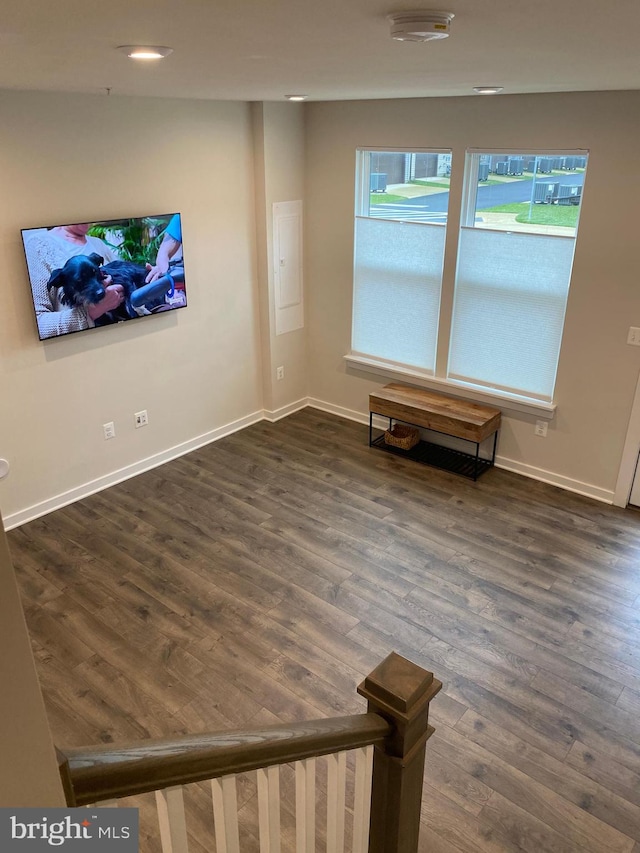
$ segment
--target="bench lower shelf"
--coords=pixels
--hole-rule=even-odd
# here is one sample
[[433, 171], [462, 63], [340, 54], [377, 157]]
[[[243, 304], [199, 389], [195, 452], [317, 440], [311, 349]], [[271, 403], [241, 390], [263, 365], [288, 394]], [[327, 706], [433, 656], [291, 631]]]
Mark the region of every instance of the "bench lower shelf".
[[493, 466], [493, 461], [462, 452], [431, 443], [423, 440], [409, 450], [404, 450], [385, 443], [383, 434], [372, 441], [371, 446], [405, 458], [455, 473], [475, 480], [482, 473]]
[[[483, 473], [494, 465], [496, 452], [497, 432], [493, 436], [493, 451], [492, 458], [488, 459], [479, 456], [479, 444], [471, 442], [476, 448], [476, 455], [467, 453], [423, 440], [409, 450], [405, 450], [386, 443], [384, 439], [384, 432], [374, 439], [372, 419], [374, 413], [370, 412], [369, 446], [427, 465], [452, 472], [471, 479], [475, 481]], [[394, 420], [390, 419], [390, 429]]]

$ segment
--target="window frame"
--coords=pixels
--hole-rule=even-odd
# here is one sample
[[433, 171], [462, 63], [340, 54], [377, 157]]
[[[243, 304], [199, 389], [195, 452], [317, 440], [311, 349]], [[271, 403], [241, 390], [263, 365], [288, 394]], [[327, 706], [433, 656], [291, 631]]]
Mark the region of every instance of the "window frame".
[[[436, 369], [440, 318], [442, 314], [442, 297], [446, 251], [446, 242], [449, 230], [449, 204], [451, 196], [450, 184], [446, 187], [447, 197], [447, 210], [444, 222], [419, 221], [410, 218], [405, 220], [398, 216], [386, 217], [372, 215], [370, 199], [371, 154], [397, 154], [414, 156], [419, 154], [434, 155], [448, 155], [452, 162], [453, 150], [449, 148], [434, 148], [412, 147], [409, 151], [408, 147], [377, 146], [379, 147], [357, 147], [356, 152], [356, 163], [353, 264], [351, 329], [351, 344], [350, 357], [377, 361], [381, 364], [394, 365], [407, 371], [418, 371], [420, 375], [434, 377]], [[442, 253], [442, 264], [438, 286], [438, 310], [436, 315], [433, 357], [433, 369], [392, 361], [381, 356], [377, 358], [368, 353], [352, 348], [356, 337], [356, 322], [355, 307], [356, 303], [357, 253], [356, 238], [359, 220], [366, 220], [401, 223], [410, 227], [426, 227], [442, 229], [443, 246]]]
[[[354, 218], [363, 215], [365, 192], [369, 187], [368, 157], [366, 173], [361, 166], [364, 153], [377, 151], [408, 153], [451, 153], [451, 180], [449, 188], [450, 198], [446, 225], [448, 232], [445, 247], [444, 266], [445, 272], [442, 283], [438, 328], [446, 328], [447, 341], [443, 351], [446, 355], [436, 356], [435, 372], [433, 373], [350, 350], [344, 357], [345, 362], [359, 370], [392, 379], [404, 379], [433, 390], [445, 390], [476, 401], [500, 406], [503, 410], [513, 410], [549, 419], [553, 418], [557, 407], [556, 396], [549, 402], [498, 389], [475, 385], [469, 382], [448, 378], [449, 358], [460, 232], [462, 227], [469, 227], [469, 218], [475, 219], [479, 158], [470, 155], [491, 154], [516, 156], [520, 154], [537, 156], [562, 157], [572, 156], [587, 157], [587, 171], [589, 149], [544, 149], [524, 147], [494, 148], [466, 148], [463, 155], [454, 148], [428, 147], [413, 148], [408, 152], [407, 148], [359, 146], [356, 150], [356, 202]], [[464, 164], [462, 188], [455, 192], [455, 182], [461, 160]], [[577, 240], [584, 193], [583, 192], [573, 245]], [[453, 271], [453, 280], [447, 281], [446, 272], [448, 264]], [[456, 221], [456, 203], [460, 201], [459, 214]], [[444, 300], [445, 289], [449, 298]], [[560, 347], [556, 369], [559, 365]], [[586, 183], [586, 173], [583, 188]]]

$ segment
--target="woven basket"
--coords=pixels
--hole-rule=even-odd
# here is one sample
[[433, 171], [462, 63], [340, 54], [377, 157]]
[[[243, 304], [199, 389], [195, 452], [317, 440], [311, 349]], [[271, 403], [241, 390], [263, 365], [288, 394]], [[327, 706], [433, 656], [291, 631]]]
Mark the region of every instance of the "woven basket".
[[420, 434], [418, 429], [402, 424], [395, 424], [391, 430], [384, 431], [384, 440], [386, 444], [394, 446], [404, 450], [409, 450], [420, 442]]

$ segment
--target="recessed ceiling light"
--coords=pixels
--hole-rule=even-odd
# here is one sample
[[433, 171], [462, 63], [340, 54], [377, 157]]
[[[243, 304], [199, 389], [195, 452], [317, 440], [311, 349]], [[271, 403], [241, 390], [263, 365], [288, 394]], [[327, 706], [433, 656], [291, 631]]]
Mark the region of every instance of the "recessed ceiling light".
[[164, 58], [173, 52], [172, 47], [159, 46], [123, 45], [116, 48], [119, 51], [126, 54], [130, 58], [140, 60], [156, 60]]
[[477, 94], [486, 95], [493, 95], [498, 94], [502, 92], [504, 87], [498, 86], [478, 86], [472, 88]]
[[286, 95], [285, 98], [290, 101], [302, 101], [306, 100], [307, 96], [308, 95], [298, 94], [289, 94], [291, 95]]
[[449, 12], [431, 11], [409, 11], [389, 14], [387, 18], [391, 25], [391, 36], [393, 40], [405, 41], [424, 42], [432, 40], [444, 39], [449, 36], [450, 24], [455, 14]]

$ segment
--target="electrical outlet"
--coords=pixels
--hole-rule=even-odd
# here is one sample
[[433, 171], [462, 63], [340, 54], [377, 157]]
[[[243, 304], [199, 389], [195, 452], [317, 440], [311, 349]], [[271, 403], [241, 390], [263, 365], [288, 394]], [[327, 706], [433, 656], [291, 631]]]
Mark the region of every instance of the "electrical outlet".
[[146, 409], [141, 411], [134, 414], [135, 424], [136, 429], [144, 426], [148, 425], [148, 414]]
[[107, 440], [115, 438], [116, 435], [114, 422], [109, 422], [104, 424], [103, 425], [104, 439]]
[[278, 381], [283, 380], [285, 376], [285, 370], [284, 366], [278, 366], [276, 370], [276, 377]]
[[543, 437], [547, 436], [548, 423], [543, 420], [537, 420], [535, 426], [534, 431], [535, 435]]
[[636, 327], [630, 327], [627, 339], [627, 342], [629, 345], [640, 346], [640, 328]]

